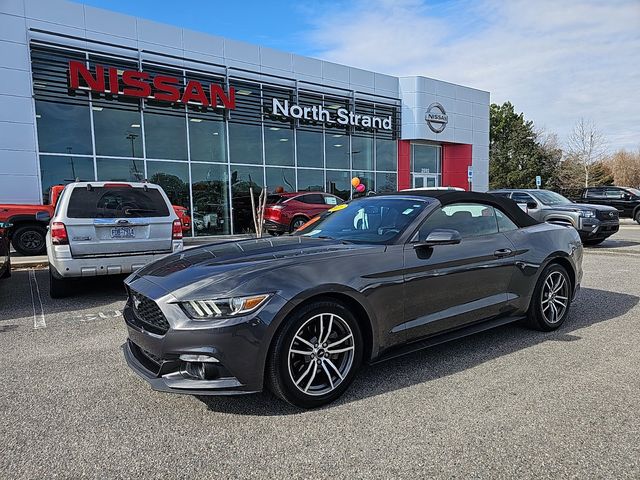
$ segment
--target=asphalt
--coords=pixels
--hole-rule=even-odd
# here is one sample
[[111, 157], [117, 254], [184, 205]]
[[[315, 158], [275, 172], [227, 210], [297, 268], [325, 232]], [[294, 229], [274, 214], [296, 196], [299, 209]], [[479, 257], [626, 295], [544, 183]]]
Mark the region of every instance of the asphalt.
[[0, 282], [0, 364], [3, 382], [0, 392], [0, 478], [253, 478], [640, 478], [640, 306], [640, 226], [628, 224], [612, 239], [619, 243], [586, 250], [584, 285], [563, 328], [554, 333], [541, 333], [510, 325], [364, 369], [341, 400], [320, 410], [299, 411], [265, 393], [234, 398], [181, 396], [154, 392], [128, 369], [119, 350], [127, 335], [119, 313], [125, 301], [120, 278], [84, 280], [73, 298], [53, 301], [48, 296], [45, 270], [18, 270], [10, 280]]

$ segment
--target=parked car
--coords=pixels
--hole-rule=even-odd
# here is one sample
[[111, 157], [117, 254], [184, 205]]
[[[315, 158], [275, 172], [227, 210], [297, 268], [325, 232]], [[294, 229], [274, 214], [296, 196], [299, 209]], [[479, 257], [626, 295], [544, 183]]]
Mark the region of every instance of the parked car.
[[[45, 204], [0, 204], [0, 222], [7, 222], [12, 224], [8, 231], [8, 235], [15, 250], [24, 255], [42, 255], [46, 253], [46, 242], [47, 222], [41, 221], [36, 218], [37, 212], [47, 212], [50, 218], [52, 216], [61, 193], [66, 185], [55, 185], [50, 188], [47, 197], [49, 202]], [[185, 207], [179, 206], [172, 206], [181, 221], [183, 231], [189, 231], [191, 220]]]
[[337, 399], [348, 387], [362, 362], [375, 362], [524, 318], [531, 327], [545, 331], [557, 329], [567, 319], [571, 301], [581, 284], [583, 248], [576, 230], [534, 220], [508, 199], [473, 192], [431, 191], [376, 195], [335, 206], [290, 236], [246, 240], [203, 246], [149, 264], [125, 280], [128, 298], [123, 314], [129, 334], [123, 352], [130, 367], [156, 390], [197, 395], [236, 394], [259, 391], [267, 387], [284, 400], [301, 407], [317, 407]]
[[37, 214], [39, 221], [51, 221], [46, 237], [49, 265], [50, 293], [53, 298], [59, 298], [69, 293], [68, 278], [131, 273], [148, 263], [170, 253], [183, 250], [182, 225], [162, 188], [155, 184], [141, 183], [79, 182], [69, 184], [64, 188], [52, 218], [45, 210]]
[[587, 204], [595, 204], [611, 206], [617, 209], [620, 217], [633, 219], [640, 225], [640, 190], [628, 187], [608, 186], [602, 187], [591, 187], [583, 189], [578, 200], [579, 202]]
[[593, 205], [576, 203], [555, 192], [542, 189], [501, 189], [488, 192], [495, 195], [509, 198], [520, 204], [526, 204], [528, 214], [537, 220], [573, 226], [578, 232], [585, 245], [596, 245], [601, 243], [619, 230], [619, 217], [616, 209], [605, 205]]
[[11, 224], [0, 222], [0, 279], [7, 278], [11, 276], [11, 266], [10, 249], [10, 245], [8, 237], [8, 231], [11, 227]]
[[289, 232], [293, 232], [304, 224], [311, 218], [339, 204], [343, 203], [343, 200], [336, 196], [328, 193], [320, 192], [292, 192], [290, 193], [284, 193], [268, 195], [264, 216], [265, 222], [265, 230], [273, 235]]

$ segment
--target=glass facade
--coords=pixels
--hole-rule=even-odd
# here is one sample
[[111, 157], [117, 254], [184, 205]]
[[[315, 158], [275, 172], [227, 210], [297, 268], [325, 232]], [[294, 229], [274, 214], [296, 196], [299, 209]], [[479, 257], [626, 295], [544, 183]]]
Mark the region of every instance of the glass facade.
[[[368, 191], [388, 191], [397, 189], [397, 138], [400, 124], [398, 102], [391, 99], [359, 98], [349, 91], [330, 95], [291, 86], [260, 82], [226, 76], [223, 67], [210, 73], [196, 72], [186, 69], [65, 49], [33, 45], [31, 51], [42, 187], [45, 196], [52, 185], [79, 180], [149, 181], [161, 185], [173, 204], [186, 207], [192, 216], [192, 235], [242, 234], [253, 231], [251, 192], [256, 198], [262, 189], [292, 191], [327, 191], [346, 199], [351, 196], [351, 177], [358, 175]], [[183, 85], [193, 79], [205, 84], [229, 85], [235, 89], [235, 109], [206, 108], [196, 103], [162, 102], [155, 98], [133, 99], [122, 95], [124, 86], [119, 76], [118, 92], [90, 93], [88, 89], [70, 90], [67, 70], [69, 60], [82, 61], [93, 74], [95, 65], [115, 66], [120, 76], [125, 69], [178, 78]], [[392, 115], [394, 130], [388, 131], [324, 124], [318, 120], [276, 118], [271, 111], [273, 98], [302, 106], [321, 106], [334, 114], [342, 107], [360, 114]], [[108, 87], [112, 80], [105, 76]]]
[[411, 143], [411, 183], [414, 188], [427, 187], [436, 187], [441, 185], [442, 164], [441, 159], [441, 147], [437, 145], [417, 143]]

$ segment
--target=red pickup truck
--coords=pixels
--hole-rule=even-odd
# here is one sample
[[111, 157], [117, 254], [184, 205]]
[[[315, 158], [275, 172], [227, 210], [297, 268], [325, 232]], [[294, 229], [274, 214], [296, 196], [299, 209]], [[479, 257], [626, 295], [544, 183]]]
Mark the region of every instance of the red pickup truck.
[[[51, 187], [49, 195], [49, 203], [44, 205], [0, 204], [0, 221], [13, 224], [9, 232], [11, 243], [16, 251], [24, 255], [43, 255], [46, 251], [46, 245], [45, 240], [47, 223], [36, 220], [36, 212], [47, 211], [52, 218], [57, 201], [65, 185], [56, 185]], [[186, 208], [174, 205], [173, 208], [181, 222], [183, 231], [189, 231], [191, 227], [191, 219]]]

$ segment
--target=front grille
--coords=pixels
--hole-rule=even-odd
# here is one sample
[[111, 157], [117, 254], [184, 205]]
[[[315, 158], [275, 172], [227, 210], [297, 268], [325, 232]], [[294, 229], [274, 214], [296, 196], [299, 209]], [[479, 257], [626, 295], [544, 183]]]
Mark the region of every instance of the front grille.
[[170, 326], [163, 313], [154, 301], [139, 293], [138, 292], [130, 291], [130, 302], [136, 318], [141, 325], [143, 327], [150, 332], [162, 335], [166, 333], [170, 327]]
[[617, 220], [619, 216], [618, 211], [602, 211], [598, 210], [596, 214], [598, 219], [604, 221]]

